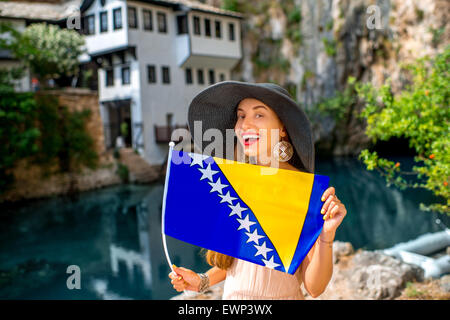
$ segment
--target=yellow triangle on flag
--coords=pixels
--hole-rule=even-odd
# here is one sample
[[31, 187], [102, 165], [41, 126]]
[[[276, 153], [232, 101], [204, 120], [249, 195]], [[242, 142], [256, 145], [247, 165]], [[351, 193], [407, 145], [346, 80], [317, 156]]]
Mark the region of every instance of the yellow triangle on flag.
[[262, 228], [273, 244], [286, 270], [288, 270], [294, 255], [307, 213], [314, 180], [314, 174], [275, 168], [272, 174], [268, 174], [267, 167], [226, 160], [218, 158], [213, 158], [241, 199], [253, 212]]

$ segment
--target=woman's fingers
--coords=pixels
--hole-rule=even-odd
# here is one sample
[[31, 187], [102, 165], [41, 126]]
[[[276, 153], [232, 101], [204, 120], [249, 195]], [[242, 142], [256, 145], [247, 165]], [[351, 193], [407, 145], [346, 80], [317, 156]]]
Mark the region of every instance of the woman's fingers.
[[335, 189], [334, 187], [330, 187], [326, 189], [323, 194], [321, 200], [324, 201], [331, 195], [334, 195], [335, 193]]
[[173, 271], [168, 275], [175, 290], [179, 291], [188, 290], [196, 291], [199, 285], [201, 280], [199, 275], [193, 271], [182, 267], [177, 267], [173, 264]]
[[171, 280], [171, 284], [172, 284], [174, 289], [179, 292], [186, 290], [186, 288], [188, 284], [182, 278], [182, 277], [174, 273], [170, 273], [169, 276], [169, 277]]
[[181, 280], [182, 278], [182, 277], [174, 272], [170, 272], [172, 273], [169, 273], [169, 278], [173, 280]]
[[329, 217], [332, 218], [336, 215], [339, 209], [339, 205], [338, 204], [334, 205], [334, 208], [333, 206], [329, 214]]
[[323, 214], [327, 212], [328, 208], [330, 205], [333, 199], [333, 196], [330, 195], [326, 200], [324, 204], [322, 206], [321, 213]]
[[335, 195], [330, 195], [326, 200], [322, 207], [321, 212], [323, 214], [327, 213], [330, 210], [337, 204], [341, 202], [340, 201], [336, 199]]

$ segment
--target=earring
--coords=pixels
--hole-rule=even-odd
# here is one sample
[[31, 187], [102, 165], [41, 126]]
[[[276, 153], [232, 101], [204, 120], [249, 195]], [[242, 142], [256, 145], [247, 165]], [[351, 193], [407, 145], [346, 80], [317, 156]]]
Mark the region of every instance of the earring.
[[292, 144], [286, 141], [282, 140], [275, 144], [272, 150], [272, 154], [274, 158], [278, 161], [282, 162], [286, 162], [290, 160], [294, 154], [294, 150]]

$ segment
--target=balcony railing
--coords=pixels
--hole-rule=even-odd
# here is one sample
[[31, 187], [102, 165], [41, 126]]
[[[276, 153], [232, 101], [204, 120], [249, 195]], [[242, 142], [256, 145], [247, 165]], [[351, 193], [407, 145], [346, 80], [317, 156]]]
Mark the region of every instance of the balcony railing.
[[[188, 129], [188, 126], [186, 125], [165, 126], [159, 126], [155, 125], [154, 127], [155, 133], [155, 139], [157, 143], [167, 143], [171, 141], [171, 138], [172, 134], [175, 129], [180, 129], [180, 128], [184, 129]], [[180, 142], [179, 141], [172, 140], [172, 141], [176, 142]]]

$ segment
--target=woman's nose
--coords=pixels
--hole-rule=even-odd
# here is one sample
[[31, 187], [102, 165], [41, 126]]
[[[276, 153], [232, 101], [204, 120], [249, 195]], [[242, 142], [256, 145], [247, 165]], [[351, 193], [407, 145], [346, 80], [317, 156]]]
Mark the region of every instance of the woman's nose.
[[256, 129], [254, 125], [252, 120], [248, 117], [246, 117], [242, 120], [241, 124], [241, 128], [244, 132], [245, 131], [249, 129]]

